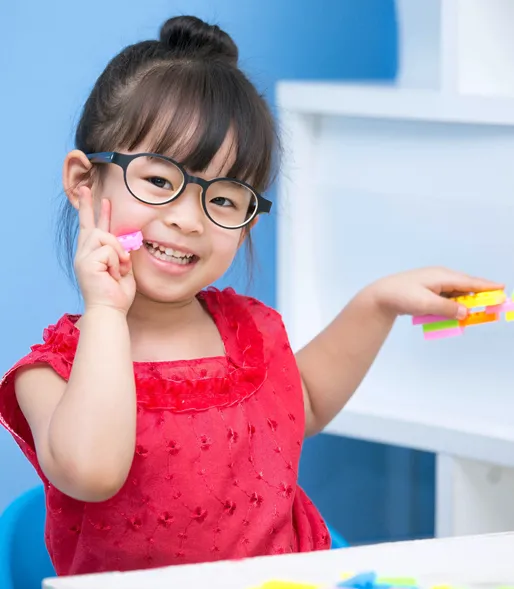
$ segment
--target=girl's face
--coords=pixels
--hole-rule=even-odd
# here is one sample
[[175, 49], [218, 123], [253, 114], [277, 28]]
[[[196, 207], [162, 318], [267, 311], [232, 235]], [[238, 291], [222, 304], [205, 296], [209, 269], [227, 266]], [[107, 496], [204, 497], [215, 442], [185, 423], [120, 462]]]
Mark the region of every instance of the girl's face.
[[[151, 300], [161, 302], [185, 302], [193, 297], [201, 290], [219, 279], [230, 266], [244, 237], [242, 229], [231, 230], [219, 227], [206, 216], [202, 208], [200, 195], [201, 188], [191, 183], [177, 199], [167, 204], [158, 206], [142, 203], [132, 196], [125, 184], [122, 170], [118, 165], [102, 165], [102, 181], [93, 184], [92, 189], [95, 205], [99, 207], [102, 197], [111, 201], [111, 233], [117, 236], [141, 229], [144, 240], [144, 246], [130, 254], [138, 293]], [[224, 175], [231, 165], [231, 143], [228, 137], [207, 168], [203, 172], [189, 171], [207, 180]], [[65, 164], [65, 183], [67, 170], [72, 177], [74, 166], [89, 165], [72, 160], [82, 152], [71, 152]], [[147, 150], [142, 147], [136, 151], [140, 153]], [[70, 177], [68, 186], [74, 184]]]

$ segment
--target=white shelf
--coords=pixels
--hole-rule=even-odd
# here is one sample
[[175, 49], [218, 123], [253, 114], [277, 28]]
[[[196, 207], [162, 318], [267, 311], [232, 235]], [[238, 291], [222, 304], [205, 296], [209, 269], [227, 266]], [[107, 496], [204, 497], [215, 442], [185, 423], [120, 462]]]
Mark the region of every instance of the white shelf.
[[509, 98], [453, 95], [446, 95], [436, 90], [410, 89], [397, 86], [353, 85], [337, 82], [298, 82], [287, 81], [278, 83], [277, 92], [278, 105], [286, 112], [300, 113], [305, 115], [338, 116], [361, 118], [404, 120], [463, 124], [514, 126], [514, 100]]
[[[325, 429], [326, 433], [421, 450], [514, 469], [514, 402], [504, 406], [504, 411], [497, 415], [499, 395], [478, 390], [452, 391], [452, 383], [459, 387], [454, 374], [444, 371], [449, 367], [438, 360], [445, 356], [460, 358], [458, 348], [469, 348], [482, 345], [480, 331], [469, 332], [464, 339], [442, 342], [425, 342], [418, 328], [411, 327], [406, 318], [396, 326], [377, 363], [348, 404]], [[387, 368], [387, 364], [398, 363], [397, 349], [412, 348], [416, 355], [424, 353], [429, 359], [420, 372], [410, 371], [406, 368], [399, 370], [393, 379]], [[323, 328], [323, 324], [315, 325], [304, 321], [295, 336], [302, 342], [309, 341], [312, 333], [317, 333]], [[505, 330], [504, 335], [512, 330], [508, 324], [497, 324], [497, 331]], [[485, 362], [483, 370], [489, 373], [491, 366]], [[434, 345], [442, 344], [443, 349], [435, 350]], [[424, 376], [423, 386], [416, 384]], [[448, 381], [448, 387], [443, 386], [446, 377]]]
[[[458, 103], [472, 105], [464, 118], [462, 109], [433, 106], [449, 103], [431, 92], [288, 83], [280, 87], [281, 120], [286, 157], [280, 183], [278, 249], [278, 303], [294, 349], [299, 349], [320, 331], [359, 289], [378, 277], [412, 267], [440, 264], [507, 282], [509, 290], [514, 286], [511, 260], [514, 249], [514, 201], [514, 129], [511, 103], [502, 99], [461, 98]], [[438, 536], [506, 531], [514, 528], [514, 364], [512, 360], [512, 324], [502, 323], [470, 328], [463, 337], [427, 343], [418, 329], [405, 322], [398, 323], [364, 382], [345, 409], [325, 429], [331, 433], [437, 453], [437, 493], [436, 528]], [[434, 97], [430, 108], [411, 101], [414, 95]], [[505, 105], [501, 117], [491, 105]], [[352, 97], [341, 107], [340, 97]], [[382, 100], [390, 90], [391, 101]]]
[[[406, 447], [424, 451], [449, 455], [506, 467], [514, 468], [514, 431], [499, 427], [493, 424], [489, 428], [487, 423], [479, 423], [471, 424], [467, 419], [454, 419], [448, 415], [430, 415], [413, 411], [396, 411], [356, 401], [354, 405], [350, 403], [326, 428], [326, 433]], [[389, 391], [384, 390], [383, 395], [386, 400]]]
[[510, 0], [396, 0], [399, 29], [399, 82], [406, 87], [438, 90], [445, 94], [479, 95], [486, 96], [514, 96], [514, 72], [512, 65], [514, 58], [514, 38], [511, 31], [514, 14], [514, 3]]
[[[505, 281], [508, 288], [514, 287], [508, 252], [514, 251], [512, 186], [514, 182], [514, 100], [471, 97], [448, 99], [432, 91], [286, 82], [280, 85], [279, 96], [287, 155], [280, 193], [278, 295], [280, 308], [294, 348], [298, 349], [316, 335], [360, 288], [382, 275], [422, 265], [441, 264]], [[510, 360], [511, 323], [471, 328], [463, 338], [426, 343], [420, 331], [404, 323], [391, 336], [371, 372], [345, 410], [326, 428], [329, 432], [514, 467], [514, 366]], [[448, 125], [457, 119], [470, 125]], [[456, 108], [458, 103], [468, 105], [468, 110]], [[503, 111], [490, 105], [503, 104]], [[426, 121], [441, 123], [432, 127]]]
[[[514, 37], [510, 31], [514, 16], [514, 0], [397, 0], [400, 24], [400, 73], [396, 85], [356, 85], [334, 82], [282, 81], [277, 89], [286, 158], [280, 184], [278, 251], [278, 303], [294, 349], [299, 349], [324, 328], [356, 292], [378, 277], [414, 267], [439, 264], [506, 282], [509, 290], [513, 288], [514, 214]], [[328, 426], [326, 432], [437, 453], [437, 481], [436, 534], [449, 535], [496, 532], [514, 529], [514, 364], [512, 360], [512, 324], [501, 323], [468, 329], [463, 337], [426, 343], [420, 330], [400, 320], [361, 386], [345, 409]]]

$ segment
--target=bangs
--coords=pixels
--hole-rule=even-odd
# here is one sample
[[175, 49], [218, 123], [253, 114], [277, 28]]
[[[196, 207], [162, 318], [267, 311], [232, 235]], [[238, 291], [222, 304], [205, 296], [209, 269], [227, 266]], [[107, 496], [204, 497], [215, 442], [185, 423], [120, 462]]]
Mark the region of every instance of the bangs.
[[[133, 87], [125, 89], [126, 97], [120, 101], [115, 124], [111, 126], [112, 137], [105, 137], [105, 149], [123, 149], [134, 151], [144, 145], [145, 150], [172, 157], [194, 173], [205, 170], [228, 137], [232, 140], [225, 165], [231, 164], [225, 176], [245, 181], [261, 192], [268, 188], [273, 176], [272, 170], [274, 155], [278, 142], [273, 121], [265, 102], [241, 71], [212, 61], [207, 64], [180, 61], [172, 63], [159, 63], [138, 78]], [[122, 121], [132, 121], [129, 126]]]

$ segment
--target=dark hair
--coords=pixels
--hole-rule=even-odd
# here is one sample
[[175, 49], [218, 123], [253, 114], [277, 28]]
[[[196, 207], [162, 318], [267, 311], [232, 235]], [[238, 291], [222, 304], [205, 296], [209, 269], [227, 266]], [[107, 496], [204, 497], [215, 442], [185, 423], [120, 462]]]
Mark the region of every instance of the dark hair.
[[[144, 141], [149, 151], [165, 154], [169, 153], [192, 171], [204, 170], [218, 151], [230, 130], [234, 133], [235, 160], [226, 175], [250, 182], [260, 193], [268, 188], [273, 179], [279, 143], [273, 119], [266, 102], [238, 66], [238, 49], [231, 37], [218, 27], [191, 16], [170, 18], [161, 28], [160, 39], [140, 42], [127, 47], [111, 60], [95, 84], [85, 104], [75, 135], [75, 147], [85, 153], [121, 150], [133, 150]], [[73, 277], [73, 261], [77, 230], [77, 213], [67, 199], [63, 199], [58, 220], [58, 240], [63, 268]], [[248, 236], [247, 241], [251, 258], [251, 243]]]

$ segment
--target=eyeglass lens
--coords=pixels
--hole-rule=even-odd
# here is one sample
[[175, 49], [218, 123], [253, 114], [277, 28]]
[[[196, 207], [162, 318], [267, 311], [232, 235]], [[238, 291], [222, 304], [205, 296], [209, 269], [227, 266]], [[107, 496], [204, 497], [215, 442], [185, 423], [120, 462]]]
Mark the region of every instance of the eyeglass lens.
[[[139, 156], [131, 161], [126, 170], [126, 178], [129, 189], [137, 198], [149, 204], [160, 204], [170, 201], [179, 194], [184, 185], [185, 179], [181, 169], [170, 161], [153, 156]], [[236, 181], [224, 180], [217, 180], [209, 185], [205, 193], [205, 213], [216, 223], [227, 228], [235, 228], [243, 225], [254, 216], [257, 205], [257, 198], [253, 191]]]

